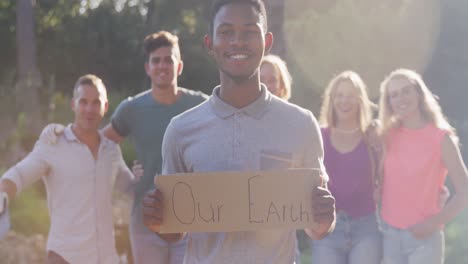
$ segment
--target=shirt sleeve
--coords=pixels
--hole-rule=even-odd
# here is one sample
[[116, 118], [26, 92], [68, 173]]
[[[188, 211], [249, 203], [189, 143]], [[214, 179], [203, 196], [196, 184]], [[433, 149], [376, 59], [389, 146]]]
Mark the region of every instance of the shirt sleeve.
[[114, 112], [111, 118], [111, 124], [114, 130], [122, 137], [126, 137], [130, 134], [131, 126], [130, 122], [131, 120], [131, 107], [130, 102], [132, 98], [129, 97], [129, 98], [121, 102]]
[[324, 150], [322, 137], [318, 123], [316, 119], [312, 113], [308, 110], [307, 130], [309, 135], [310, 135], [307, 139], [305, 152], [304, 167], [309, 168], [314, 168], [319, 169], [323, 179], [326, 184], [329, 178], [324, 165]]
[[167, 128], [164, 135], [162, 145], [162, 174], [168, 174], [183, 173], [188, 172], [186, 167], [183, 161], [183, 157], [179, 147], [180, 140], [178, 140], [177, 131], [178, 131], [175, 124], [174, 119], [172, 119]]
[[123, 158], [120, 147], [118, 145], [117, 148], [117, 152], [118, 166], [115, 186], [118, 191], [127, 195], [132, 195], [133, 187], [134, 187], [135, 179], [133, 174], [126, 164]]
[[22, 160], [18, 163], [12, 167], [3, 175], [2, 179], [8, 179], [15, 183], [17, 190], [17, 195], [26, 187], [30, 185], [40, 179], [48, 173], [50, 166], [48, 159], [51, 154], [48, 150], [49, 146], [41, 141], [37, 141], [33, 151], [29, 154]]

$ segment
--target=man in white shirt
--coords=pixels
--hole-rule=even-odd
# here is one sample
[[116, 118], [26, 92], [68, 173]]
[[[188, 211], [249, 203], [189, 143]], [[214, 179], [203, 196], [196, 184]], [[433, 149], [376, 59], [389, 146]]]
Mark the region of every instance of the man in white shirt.
[[27, 186], [42, 178], [46, 186], [51, 223], [47, 245], [47, 258], [46, 263], [118, 263], [118, 256], [116, 251], [113, 231], [112, 208], [112, 191], [115, 180], [118, 188], [123, 191], [129, 190], [132, 184], [137, 181], [124, 163], [119, 146], [99, 133], [98, 129], [102, 119], [108, 108], [108, 104], [106, 88], [100, 79], [93, 75], [85, 75], [78, 79], [74, 87], [71, 107], [76, 116], [74, 122], [66, 127], [63, 134], [59, 136], [56, 144], [48, 144], [38, 140], [32, 152], [23, 160], [8, 170], [0, 180], [0, 203], [7, 204], [7, 200], [14, 197]]

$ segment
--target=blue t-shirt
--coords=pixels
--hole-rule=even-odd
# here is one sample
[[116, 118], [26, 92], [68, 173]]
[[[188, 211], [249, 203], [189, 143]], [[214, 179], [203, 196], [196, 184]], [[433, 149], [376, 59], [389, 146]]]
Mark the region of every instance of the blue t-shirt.
[[182, 88], [178, 88], [181, 95], [176, 102], [170, 105], [159, 104], [152, 95], [151, 90], [145, 91], [135, 96], [122, 101], [113, 114], [111, 120], [112, 127], [121, 137], [129, 137], [136, 150], [137, 159], [142, 163], [144, 170], [144, 174], [142, 178], [135, 188], [135, 203], [140, 202], [147, 190], [154, 186], [153, 181], [155, 175], [160, 174], [162, 161], [161, 146], [164, 134], [167, 126], [173, 117], [197, 105], [206, 100], [209, 97], [201, 92], [192, 91]]

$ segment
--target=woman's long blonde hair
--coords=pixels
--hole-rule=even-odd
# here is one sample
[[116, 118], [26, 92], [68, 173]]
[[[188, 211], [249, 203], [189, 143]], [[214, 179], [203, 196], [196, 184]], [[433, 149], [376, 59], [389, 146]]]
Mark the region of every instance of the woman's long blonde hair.
[[403, 79], [408, 81], [416, 90], [419, 96], [419, 108], [424, 119], [433, 123], [438, 128], [448, 131], [453, 140], [458, 143], [458, 138], [455, 130], [449, 123], [443, 113], [437, 98], [427, 87], [420, 74], [412, 70], [406, 69], [397, 69], [388, 75], [381, 84], [380, 89], [380, 102], [379, 117], [382, 127], [381, 133], [385, 137], [391, 128], [401, 125], [398, 119], [394, 115], [394, 114], [390, 104], [388, 92], [388, 86], [389, 82], [395, 79]]
[[262, 60], [261, 65], [266, 64], [266, 63], [272, 65], [279, 74], [280, 90], [280, 92], [279, 97], [284, 100], [288, 101], [290, 99], [291, 95], [292, 78], [290, 72], [289, 72], [285, 61], [280, 58], [279, 56], [271, 54], [270, 54], [262, 58]]
[[356, 72], [352, 71], [344, 71], [338, 75], [333, 78], [328, 85], [324, 93], [323, 100], [320, 113], [320, 122], [321, 126], [328, 127], [336, 127], [336, 114], [333, 107], [333, 101], [336, 91], [337, 87], [343, 82], [350, 82], [357, 92], [359, 99], [359, 111], [358, 115], [359, 127], [361, 132], [365, 132], [371, 123], [372, 121], [372, 110], [376, 107], [374, 103], [369, 99], [368, 94], [366, 90], [366, 86], [362, 79]]

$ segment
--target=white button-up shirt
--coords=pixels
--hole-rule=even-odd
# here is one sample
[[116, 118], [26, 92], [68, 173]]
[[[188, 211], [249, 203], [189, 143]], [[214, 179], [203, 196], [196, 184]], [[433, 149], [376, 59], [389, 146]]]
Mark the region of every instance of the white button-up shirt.
[[115, 247], [112, 208], [112, 193], [115, 179], [119, 189], [128, 189], [133, 180], [133, 176], [123, 160], [119, 146], [101, 135], [101, 140], [97, 159], [94, 158], [89, 148], [78, 140], [69, 125], [59, 138], [56, 144], [47, 144], [39, 140], [30, 154], [23, 160], [6, 172], [2, 179], [9, 179], [15, 183], [19, 192], [25, 187], [42, 178], [46, 187], [48, 199], [48, 206], [51, 222], [47, 245], [47, 249], [57, 253], [70, 263], [94, 263], [105, 264], [118, 262], [118, 257]]

